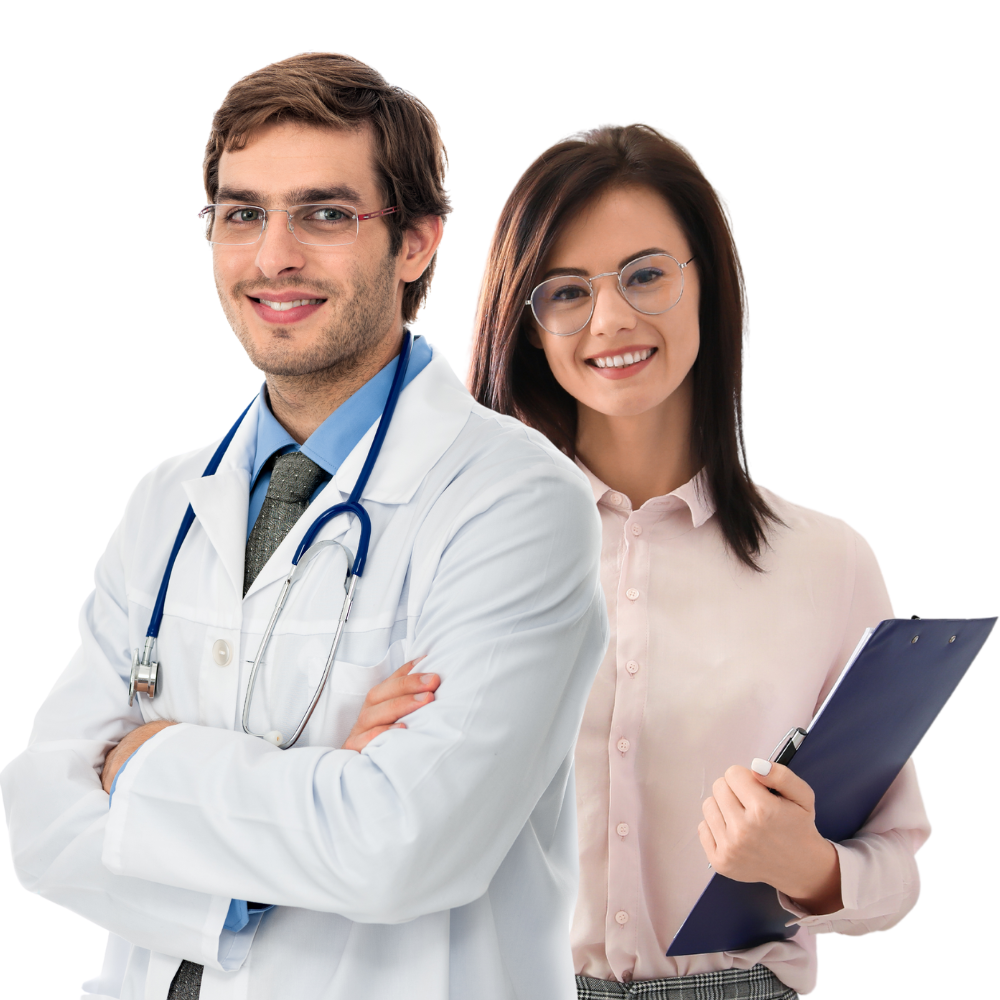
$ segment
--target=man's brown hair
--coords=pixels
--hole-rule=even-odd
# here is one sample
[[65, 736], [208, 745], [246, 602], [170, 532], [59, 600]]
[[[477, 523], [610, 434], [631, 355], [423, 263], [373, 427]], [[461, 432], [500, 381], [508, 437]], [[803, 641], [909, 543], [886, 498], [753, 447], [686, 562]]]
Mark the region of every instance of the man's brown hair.
[[[451, 207], [443, 185], [446, 155], [434, 117], [422, 102], [398, 87], [390, 86], [378, 72], [356, 59], [340, 54], [306, 53], [275, 63], [248, 75], [232, 86], [214, 117], [204, 159], [204, 183], [209, 202], [214, 202], [218, 191], [218, 164], [223, 151], [243, 149], [257, 131], [269, 124], [295, 122], [313, 126], [352, 130], [371, 129], [376, 172], [386, 200], [384, 207], [396, 206], [397, 212], [384, 217], [390, 236], [390, 251], [395, 257], [402, 246], [403, 233], [418, 219], [428, 216], [446, 217]], [[437, 254], [419, 279], [406, 285], [402, 303], [403, 322], [412, 322], [429, 289]]]

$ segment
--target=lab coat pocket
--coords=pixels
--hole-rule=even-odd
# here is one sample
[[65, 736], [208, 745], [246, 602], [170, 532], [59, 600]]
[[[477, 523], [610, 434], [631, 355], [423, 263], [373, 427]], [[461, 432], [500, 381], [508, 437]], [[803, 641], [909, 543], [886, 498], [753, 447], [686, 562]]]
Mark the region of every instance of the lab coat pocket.
[[327, 689], [317, 709], [314, 727], [314, 739], [323, 745], [339, 747], [345, 742], [358, 718], [368, 692], [392, 674], [403, 662], [404, 650], [402, 641], [396, 641], [382, 660], [370, 666], [337, 659], [334, 663]]

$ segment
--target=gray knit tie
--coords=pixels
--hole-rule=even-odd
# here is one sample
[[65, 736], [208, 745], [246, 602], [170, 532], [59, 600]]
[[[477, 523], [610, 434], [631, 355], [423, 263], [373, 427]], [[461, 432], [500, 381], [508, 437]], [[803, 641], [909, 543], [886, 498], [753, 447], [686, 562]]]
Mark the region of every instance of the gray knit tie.
[[270, 480], [260, 512], [247, 541], [245, 555], [244, 596], [265, 564], [306, 509], [313, 493], [329, 474], [301, 452], [290, 452], [274, 458]]
[[[315, 490], [328, 475], [323, 469], [300, 452], [282, 454], [273, 460], [271, 477], [260, 512], [247, 541], [245, 556], [244, 596], [262, 568], [306, 509]], [[180, 965], [168, 991], [167, 1000], [199, 1000], [203, 965], [184, 960]]]

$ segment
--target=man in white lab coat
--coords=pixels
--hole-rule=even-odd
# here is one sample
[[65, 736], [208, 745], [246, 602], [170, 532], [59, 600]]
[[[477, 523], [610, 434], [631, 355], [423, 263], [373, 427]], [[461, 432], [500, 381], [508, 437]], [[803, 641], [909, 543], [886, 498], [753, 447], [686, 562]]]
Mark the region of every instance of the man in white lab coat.
[[[250, 736], [242, 726], [250, 669], [296, 547], [321, 512], [347, 498], [359, 477], [394, 377], [405, 330], [426, 293], [448, 203], [443, 188], [443, 152], [433, 118], [420, 103], [348, 57], [313, 54], [270, 66], [235, 84], [216, 116], [206, 155], [207, 226], [220, 300], [236, 334], [266, 379], [211, 475], [202, 475], [219, 442], [164, 463], [141, 481], [96, 570], [96, 588], [81, 611], [82, 646], [39, 711], [29, 747], [3, 771], [2, 784], [16, 870], [25, 886], [110, 930], [103, 973], [84, 988], [103, 997], [187, 1000], [353, 1000], [360, 997], [497, 1000], [574, 997], [567, 933], [577, 874], [571, 755], [582, 711], [608, 636], [597, 570], [601, 533], [588, 486], [570, 462], [531, 429], [477, 406], [446, 364], [420, 337], [413, 343], [402, 394], [361, 500], [372, 521], [370, 553], [328, 683], [298, 743], [280, 750], [317, 688], [337, 625], [349, 556], [336, 544], [318, 549], [275, 626], [249, 708]], [[127, 697], [133, 650], [141, 649], [174, 540], [189, 503], [195, 518], [172, 567], [155, 654], [160, 673], [155, 697]], [[358, 552], [359, 520], [341, 514], [317, 535]]]

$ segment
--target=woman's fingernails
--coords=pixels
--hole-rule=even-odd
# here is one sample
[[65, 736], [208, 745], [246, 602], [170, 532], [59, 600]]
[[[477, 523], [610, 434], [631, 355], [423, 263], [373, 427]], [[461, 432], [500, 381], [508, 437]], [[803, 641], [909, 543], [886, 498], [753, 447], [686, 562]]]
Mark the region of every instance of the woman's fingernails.
[[423, 684], [430, 684], [434, 680], [435, 676], [434, 674], [428, 674], [422, 674], [420, 677], [420, 682]]
[[771, 762], [760, 758], [754, 758], [751, 764], [751, 769], [755, 772], [763, 776], [768, 775], [772, 767]]
[[433, 695], [429, 692], [425, 692], [413, 695], [414, 700], [418, 702], [424, 702], [430, 699]]

